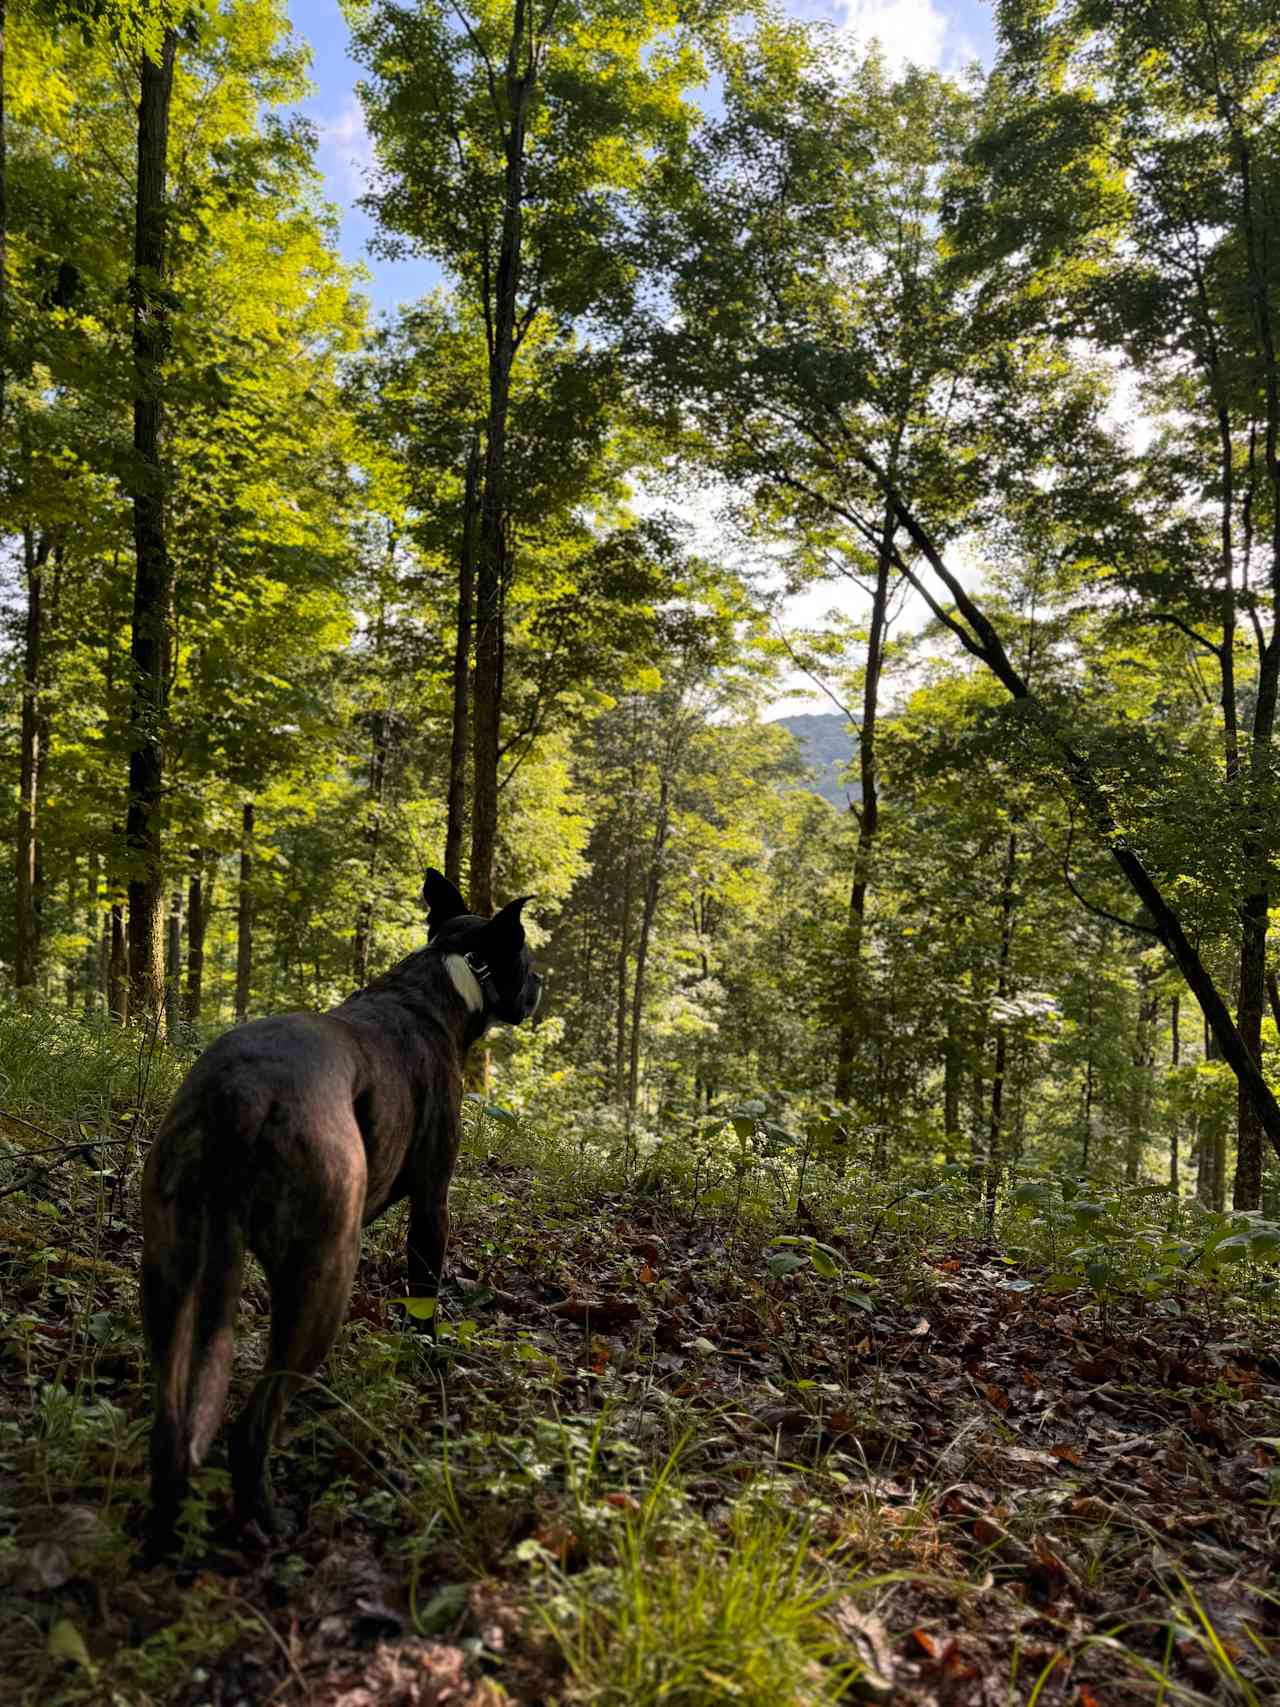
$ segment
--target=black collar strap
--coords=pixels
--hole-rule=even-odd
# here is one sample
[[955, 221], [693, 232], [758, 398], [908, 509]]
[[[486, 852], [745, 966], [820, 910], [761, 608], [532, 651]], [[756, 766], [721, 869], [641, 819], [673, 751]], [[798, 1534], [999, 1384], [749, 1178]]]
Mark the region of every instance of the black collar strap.
[[484, 998], [490, 1009], [496, 1011], [502, 1006], [502, 999], [487, 963], [474, 953], [468, 951], [463, 957], [465, 962], [477, 980]]

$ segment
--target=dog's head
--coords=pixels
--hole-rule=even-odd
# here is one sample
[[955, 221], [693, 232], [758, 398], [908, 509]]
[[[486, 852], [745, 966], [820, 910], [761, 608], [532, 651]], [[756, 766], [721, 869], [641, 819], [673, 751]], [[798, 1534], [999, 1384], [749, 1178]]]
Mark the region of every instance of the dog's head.
[[512, 901], [490, 919], [469, 913], [458, 889], [435, 868], [427, 870], [422, 896], [428, 907], [428, 945], [443, 954], [448, 974], [471, 1011], [515, 1025], [531, 1016], [540, 1004], [544, 978], [534, 970], [520, 914], [529, 896]]

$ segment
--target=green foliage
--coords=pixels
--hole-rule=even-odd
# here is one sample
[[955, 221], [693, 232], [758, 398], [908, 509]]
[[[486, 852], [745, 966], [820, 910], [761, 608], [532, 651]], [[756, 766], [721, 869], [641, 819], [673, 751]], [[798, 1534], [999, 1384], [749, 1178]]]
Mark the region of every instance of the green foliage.
[[804, 1707], [841, 1700], [859, 1667], [836, 1663], [842, 1643], [827, 1616], [834, 1597], [811, 1555], [806, 1536], [773, 1514], [747, 1510], [736, 1512], [724, 1540], [705, 1530], [686, 1533], [674, 1558], [654, 1542], [643, 1525], [628, 1526], [616, 1571], [559, 1579], [546, 1614], [584, 1699], [610, 1705], [676, 1703], [683, 1707], [710, 1707], [729, 1698], [765, 1707], [769, 1702]]

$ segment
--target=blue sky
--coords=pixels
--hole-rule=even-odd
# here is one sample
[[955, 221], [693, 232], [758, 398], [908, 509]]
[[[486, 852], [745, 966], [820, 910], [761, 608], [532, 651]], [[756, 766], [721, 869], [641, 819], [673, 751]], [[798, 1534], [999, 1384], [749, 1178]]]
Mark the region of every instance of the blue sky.
[[[319, 131], [318, 163], [324, 174], [328, 197], [342, 209], [342, 247], [347, 260], [362, 262], [371, 275], [368, 292], [375, 309], [389, 310], [430, 290], [439, 280], [438, 270], [425, 258], [391, 262], [370, 255], [367, 247], [373, 228], [370, 219], [355, 205], [371, 160], [371, 149], [355, 87], [361, 70], [348, 55], [348, 31], [337, 0], [290, 0], [289, 10], [295, 32], [311, 45], [314, 94], [301, 108]], [[991, 45], [990, 7], [981, 0], [787, 0], [787, 9], [797, 16], [829, 21], [863, 39], [876, 35], [893, 61], [913, 60], [948, 70], [958, 70], [975, 57], [989, 58]]]

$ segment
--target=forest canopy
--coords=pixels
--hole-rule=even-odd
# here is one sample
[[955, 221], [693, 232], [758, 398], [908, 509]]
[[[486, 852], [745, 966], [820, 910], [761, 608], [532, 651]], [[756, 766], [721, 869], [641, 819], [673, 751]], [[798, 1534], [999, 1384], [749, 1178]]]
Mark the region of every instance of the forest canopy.
[[[533, 890], [553, 996], [535, 1040], [500, 1046], [492, 1070], [510, 1098], [651, 1146], [668, 1124], [758, 1096], [774, 1115], [820, 1112], [881, 1157], [1120, 1169], [1257, 1209], [1280, 1132], [1273, 1086], [1277, 982], [1270, 951], [1280, 555], [1274, 20], [1266, 7], [999, 6], [997, 61], [960, 79], [906, 67], [778, 12], [684, 11], [640, 1], [475, 8], [355, 4], [348, 12], [376, 163], [365, 192], [381, 253], [430, 257], [445, 281], [430, 297], [373, 320], [319, 190], [315, 129], [297, 116], [308, 52], [274, 0], [169, 10], [136, 6], [16, 5], [7, 18], [0, 214], [6, 718], [17, 848], [0, 890], [5, 976], [12, 993], [195, 1037], [248, 1014], [335, 1001], [418, 940], [415, 873], [437, 859], [480, 909]], [[769, 708], [799, 686], [848, 732], [846, 776], [810, 764]]]

